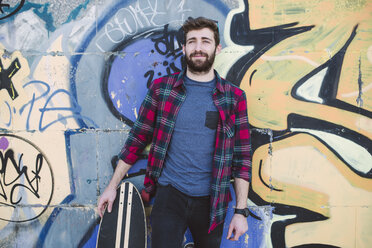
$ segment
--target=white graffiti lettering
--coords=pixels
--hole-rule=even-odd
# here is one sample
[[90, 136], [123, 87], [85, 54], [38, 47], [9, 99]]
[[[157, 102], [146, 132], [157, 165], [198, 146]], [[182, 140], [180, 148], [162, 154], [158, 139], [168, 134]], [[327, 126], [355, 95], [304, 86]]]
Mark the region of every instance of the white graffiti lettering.
[[[140, 0], [133, 4], [118, 10], [113, 17], [112, 20], [106, 23], [103, 28], [95, 43], [97, 48], [103, 52], [107, 51], [105, 44], [109, 43], [109, 47], [122, 42], [125, 39], [137, 34], [142, 30], [147, 28], [161, 28], [165, 25], [171, 23], [183, 23], [185, 17], [185, 13], [191, 11], [185, 8], [185, 0], [172, 0], [167, 3], [155, 0], [150, 0], [142, 1]], [[173, 17], [168, 15], [170, 11], [178, 13]]]

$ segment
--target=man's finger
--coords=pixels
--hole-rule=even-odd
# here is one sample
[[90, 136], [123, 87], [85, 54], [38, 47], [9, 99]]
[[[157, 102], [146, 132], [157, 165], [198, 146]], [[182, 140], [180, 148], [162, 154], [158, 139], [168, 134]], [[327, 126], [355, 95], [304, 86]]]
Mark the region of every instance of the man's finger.
[[233, 238], [234, 241], [238, 241], [240, 236], [241, 236], [241, 233], [235, 233], [234, 237]]
[[101, 210], [98, 206], [97, 211], [99, 215], [101, 219], [102, 217], [102, 215]]
[[109, 201], [108, 204], [108, 212], [111, 213], [113, 204], [113, 201]]
[[101, 203], [103, 204], [99, 204], [98, 207], [98, 212], [101, 218], [103, 217], [104, 207], [105, 207], [105, 203]]
[[101, 207], [100, 202], [97, 207], [97, 211], [100, 217], [102, 218]]
[[102, 218], [103, 214], [103, 210], [104, 210], [105, 203], [102, 199], [101, 197], [98, 202], [98, 212], [101, 218]]
[[233, 228], [230, 226], [228, 231], [227, 238], [227, 239], [231, 239], [231, 235], [232, 235]]

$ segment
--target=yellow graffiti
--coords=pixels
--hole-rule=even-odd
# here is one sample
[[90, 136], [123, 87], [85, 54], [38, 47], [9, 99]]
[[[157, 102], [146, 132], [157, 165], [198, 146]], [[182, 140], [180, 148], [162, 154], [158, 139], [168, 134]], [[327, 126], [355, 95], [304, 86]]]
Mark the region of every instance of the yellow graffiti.
[[[252, 173], [252, 189], [268, 202], [304, 208], [329, 218], [321, 224], [317, 222], [305, 224], [318, 235], [307, 239], [311, 243], [325, 242], [331, 244], [341, 243], [340, 247], [351, 247], [344, 245], [351, 242], [350, 237], [342, 237], [336, 240], [327, 240], [333, 230], [337, 235], [342, 230], [349, 234], [355, 226], [348, 223], [356, 217], [367, 230], [372, 230], [372, 222], [364, 222], [364, 218], [370, 219], [372, 215], [372, 209], [367, 207], [372, 205], [372, 180], [360, 177], [347, 166], [319, 140], [307, 134], [298, 134], [273, 143], [262, 146], [256, 150], [253, 156]], [[297, 231], [302, 230], [304, 223], [289, 226], [286, 242], [298, 245], [303, 242], [303, 237], [299, 233], [305, 236], [306, 232]], [[361, 241], [363, 238], [362, 234], [355, 234]], [[268, 155], [268, 149], [272, 149], [272, 155]], [[314, 228], [318, 228], [316, 233]]]
[[[251, 124], [258, 127], [269, 128], [276, 130], [282, 130], [287, 128], [287, 116], [291, 113], [296, 113], [318, 119], [328, 120], [360, 133], [368, 137], [372, 137], [372, 122], [370, 118], [366, 118], [356, 113], [345, 111], [334, 107], [297, 100], [291, 96], [291, 91], [296, 82], [320, 65], [326, 62], [340, 50], [350, 36], [354, 27], [358, 25], [355, 37], [347, 49], [342, 66], [337, 95], [337, 99], [358, 107], [357, 99], [359, 90], [358, 79], [362, 81], [362, 92], [363, 108], [372, 111], [372, 97], [371, 90], [372, 77], [371, 62], [368, 58], [368, 48], [372, 43], [372, 37], [367, 30], [371, 30], [372, 26], [371, 17], [371, 3], [360, 1], [348, 9], [346, 5], [335, 5], [336, 1], [281, 1], [277, 4], [271, 6], [272, 1], [249, 1], [250, 17], [252, 28], [260, 28], [294, 22], [299, 22], [297, 26], [316, 25], [311, 31], [291, 37], [276, 45], [261, 57], [246, 73], [241, 85], [249, 97], [249, 105], [256, 108], [249, 108], [249, 113]], [[249, 85], [251, 75], [253, 79]]]
[[[318, 120], [330, 123], [336, 127], [348, 129], [368, 139], [372, 139], [372, 119], [363, 113], [372, 111], [372, 2], [365, 0], [358, 1], [336, 0], [296, 1], [288, 0], [276, 1], [249, 0], [240, 2], [239, 11], [233, 9], [232, 13], [243, 13], [242, 6], [248, 7], [249, 26], [252, 31], [288, 24], [293, 24], [288, 29], [295, 27], [313, 27], [308, 31], [289, 37], [275, 44], [258, 58], [245, 73], [240, 86], [247, 93], [249, 121], [256, 128], [277, 131], [287, 130], [286, 136], [279, 140], [258, 147], [253, 154], [252, 169], [252, 189], [260, 198], [269, 203], [308, 210], [316, 214], [324, 216], [325, 220], [301, 223], [301, 219], [285, 228], [285, 243], [287, 247], [309, 244], [327, 244], [342, 247], [369, 247], [372, 242], [371, 232], [372, 228], [372, 180], [361, 175], [368, 172], [372, 158], [368, 149], [334, 132], [317, 127], [313, 130], [294, 128], [288, 123], [288, 116], [293, 113], [311, 120]], [[345, 108], [329, 104], [319, 95], [325, 77], [332, 63], [336, 65], [339, 77], [330, 80], [338, 80], [334, 100], [349, 106]], [[229, 38], [227, 46], [234, 47]], [[349, 160], [346, 156], [355, 154]], [[227, 19], [231, 21], [231, 12]], [[243, 55], [238, 55], [235, 61]], [[298, 81], [303, 83], [298, 87]], [[223, 67], [222, 61], [219, 66]]]
[[15, 97], [15, 93], [14, 86], [12, 85], [10, 86], [12, 91], [12, 95], [11, 98], [14, 99]]
[[[0, 91], [0, 128], [13, 130], [17, 130], [17, 134], [24, 139], [29, 141], [39, 148], [43, 153], [55, 175], [59, 175], [52, 182], [47, 180], [46, 176], [41, 177], [41, 181], [50, 187], [54, 187], [53, 196], [49, 204], [52, 206], [59, 204], [71, 193], [68, 158], [66, 156], [66, 142], [65, 131], [69, 129], [77, 129], [79, 126], [74, 118], [69, 119], [66, 123], [58, 122], [51, 128], [42, 132], [38, 131], [41, 118], [41, 113], [40, 109], [45, 108], [47, 100], [51, 106], [57, 107], [62, 106], [68, 108], [71, 106], [70, 98], [65, 94], [57, 95], [51, 100], [50, 96], [58, 90], [69, 91], [69, 68], [70, 64], [68, 60], [65, 56], [53, 56], [51, 52], [62, 51], [62, 35], [59, 35], [46, 51], [49, 55], [41, 56], [37, 63], [33, 64], [32, 76], [27, 61], [18, 50], [10, 54], [4, 48], [0, 47], [0, 55], [4, 68], [8, 68], [11, 62], [18, 58], [20, 69], [12, 77], [12, 82], [19, 95], [13, 102], [6, 91]], [[16, 216], [14, 208], [7, 206], [1, 208], [0, 211], [4, 216], [11, 217], [0, 221], [0, 230], [10, 223], [6, 219], [14, 220], [19, 219], [24, 216]], [[48, 220], [54, 208], [48, 206], [45, 211], [36, 219], [43, 225]], [[35, 206], [34, 212], [41, 212], [47, 204], [33, 201], [29, 197], [24, 201], [28, 200], [25, 208], [28, 208], [27, 204]], [[45, 123], [49, 123], [57, 119], [60, 112], [56, 111], [49, 111], [49, 113], [44, 115], [44, 119]], [[31, 153], [23, 143], [15, 144], [14, 150], [20, 150], [26, 154]], [[46, 191], [51, 188], [43, 186], [40, 192]], [[24, 208], [20, 208], [17, 213], [21, 215]], [[45, 161], [42, 168], [48, 168]], [[27, 124], [29, 129], [32, 132], [26, 130]], [[23, 106], [24, 111], [20, 112]], [[27, 166], [32, 170], [28, 163]]]

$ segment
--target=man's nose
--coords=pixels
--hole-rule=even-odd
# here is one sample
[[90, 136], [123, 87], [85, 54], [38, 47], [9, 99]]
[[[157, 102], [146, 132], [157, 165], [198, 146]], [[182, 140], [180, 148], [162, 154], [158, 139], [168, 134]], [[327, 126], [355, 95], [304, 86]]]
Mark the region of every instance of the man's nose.
[[195, 47], [196, 52], [197, 51], [201, 51], [202, 49], [202, 42], [198, 41], [197, 43], [196, 41]]

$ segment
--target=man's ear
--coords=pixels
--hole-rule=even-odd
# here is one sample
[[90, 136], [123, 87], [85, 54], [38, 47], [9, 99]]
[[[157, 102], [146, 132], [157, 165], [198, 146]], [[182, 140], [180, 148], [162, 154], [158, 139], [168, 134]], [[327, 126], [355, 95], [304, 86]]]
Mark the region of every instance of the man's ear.
[[220, 44], [218, 46], [217, 44], [216, 50], [216, 54], [215, 52], [216, 55], [220, 53], [222, 49], [222, 45]]
[[182, 45], [182, 49], [184, 56], [185, 54], [185, 45]]

